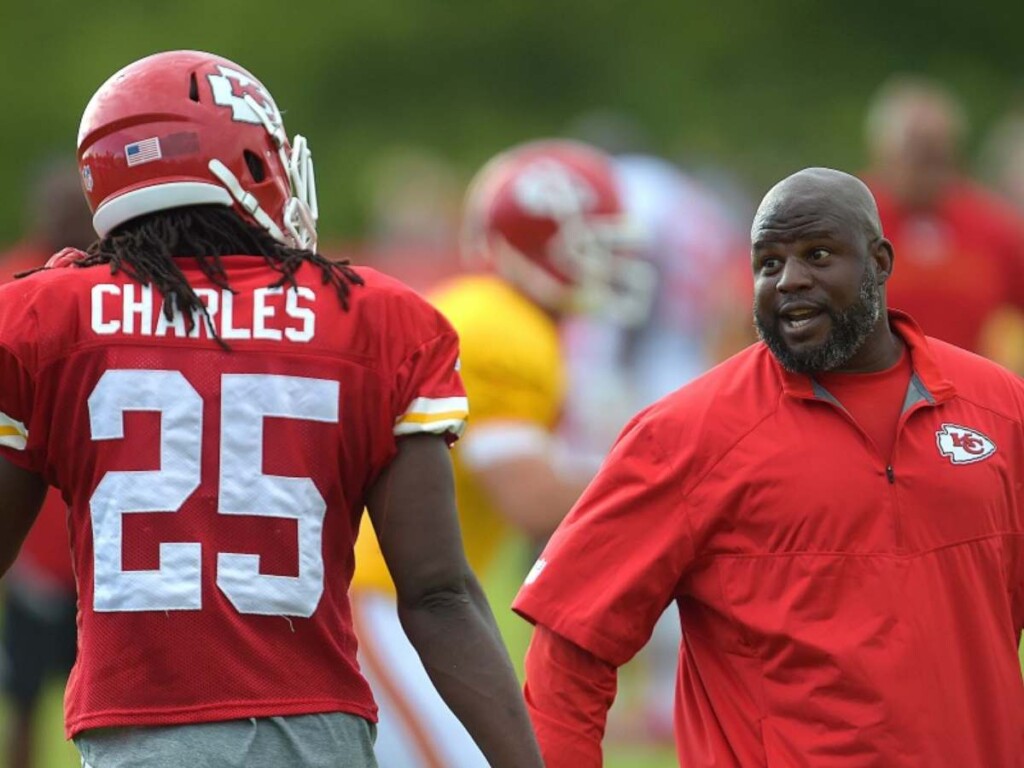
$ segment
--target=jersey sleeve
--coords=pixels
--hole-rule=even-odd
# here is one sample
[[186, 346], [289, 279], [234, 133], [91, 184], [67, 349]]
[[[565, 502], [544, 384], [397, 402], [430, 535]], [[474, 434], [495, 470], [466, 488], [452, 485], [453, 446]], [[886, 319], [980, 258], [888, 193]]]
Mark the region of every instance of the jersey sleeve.
[[578, 768], [603, 765], [601, 743], [606, 727], [607, 713], [615, 698], [617, 683], [616, 668], [540, 625], [535, 631], [524, 660], [525, 674], [524, 696], [545, 764], [549, 766], [574, 766]]
[[0, 289], [0, 336], [0, 454], [18, 466], [31, 471], [41, 472], [42, 457], [41, 440], [35, 439], [30, 431], [34, 396], [34, 380], [24, 353], [20, 349], [21, 341], [33, 338], [35, 334], [30, 326], [31, 313], [25, 310], [24, 294], [15, 290], [20, 287], [10, 284]]
[[694, 556], [687, 505], [681, 490], [684, 481], [681, 464], [663, 449], [657, 439], [657, 425], [641, 414], [626, 428], [594, 480], [549, 541], [517, 596], [512, 608], [529, 621], [545, 626], [598, 657], [619, 667], [646, 643], [658, 618], [675, 595], [679, 582]]
[[395, 437], [417, 434], [443, 434], [451, 443], [463, 433], [468, 415], [468, 402], [459, 372], [459, 347], [457, 334], [436, 311], [434, 319], [438, 333], [416, 347], [400, 364], [396, 373], [396, 399], [394, 403], [396, 413], [393, 430]]

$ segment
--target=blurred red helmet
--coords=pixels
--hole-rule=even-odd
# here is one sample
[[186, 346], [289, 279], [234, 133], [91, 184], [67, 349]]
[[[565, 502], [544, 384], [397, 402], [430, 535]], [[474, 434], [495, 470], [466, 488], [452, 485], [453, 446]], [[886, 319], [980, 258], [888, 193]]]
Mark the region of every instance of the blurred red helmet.
[[469, 260], [484, 261], [540, 305], [555, 312], [601, 312], [625, 324], [641, 323], [648, 313], [655, 280], [652, 267], [635, 256], [642, 240], [625, 215], [611, 157], [588, 145], [566, 140], [543, 140], [520, 145], [496, 156], [481, 169], [469, 187], [464, 213], [463, 248]]
[[145, 214], [188, 205], [213, 204], [231, 206], [247, 220], [266, 229], [274, 238], [290, 246], [316, 249], [317, 202], [311, 155], [303, 136], [289, 143], [278, 107], [264, 86], [243, 68], [222, 57], [200, 51], [172, 51], [151, 55], [127, 66], [108, 79], [93, 96], [83, 114], [78, 136], [79, 169], [97, 233], [102, 237], [126, 221]]

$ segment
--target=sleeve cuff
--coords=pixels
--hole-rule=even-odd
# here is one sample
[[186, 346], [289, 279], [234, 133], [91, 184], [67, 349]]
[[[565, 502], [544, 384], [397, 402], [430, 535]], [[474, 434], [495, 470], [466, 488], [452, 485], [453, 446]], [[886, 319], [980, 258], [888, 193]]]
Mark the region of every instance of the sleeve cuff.
[[395, 437], [422, 433], [439, 434], [450, 433], [457, 438], [464, 432], [468, 415], [468, 401], [466, 397], [432, 398], [420, 397], [413, 400], [402, 415], [396, 419], [393, 430]]

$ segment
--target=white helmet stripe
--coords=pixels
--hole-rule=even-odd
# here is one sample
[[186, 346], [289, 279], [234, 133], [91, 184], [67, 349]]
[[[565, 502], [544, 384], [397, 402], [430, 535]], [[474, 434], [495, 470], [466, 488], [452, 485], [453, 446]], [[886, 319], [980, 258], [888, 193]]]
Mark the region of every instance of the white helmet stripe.
[[131, 191], [108, 200], [98, 207], [93, 217], [93, 226], [99, 236], [104, 237], [119, 224], [142, 215], [172, 208], [201, 204], [217, 204], [230, 206], [232, 202], [231, 196], [222, 188], [213, 183], [193, 182], [170, 182]]

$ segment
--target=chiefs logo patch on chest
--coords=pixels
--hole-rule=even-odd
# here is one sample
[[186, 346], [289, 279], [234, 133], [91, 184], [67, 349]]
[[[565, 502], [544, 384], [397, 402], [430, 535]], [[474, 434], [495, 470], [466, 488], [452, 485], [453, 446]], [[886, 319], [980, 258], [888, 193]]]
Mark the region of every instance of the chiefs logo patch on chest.
[[977, 430], [950, 423], [943, 423], [940, 430], [936, 432], [937, 445], [940, 455], [946, 457], [954, 464], [968, 464], [985, 460], [996, 452], [997, 448], [992, 440]]

